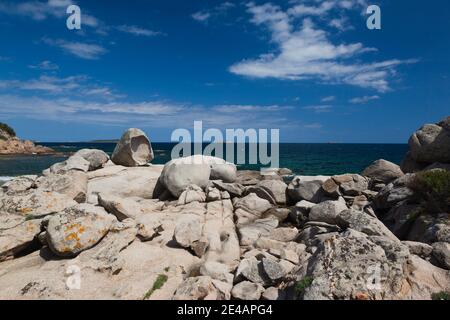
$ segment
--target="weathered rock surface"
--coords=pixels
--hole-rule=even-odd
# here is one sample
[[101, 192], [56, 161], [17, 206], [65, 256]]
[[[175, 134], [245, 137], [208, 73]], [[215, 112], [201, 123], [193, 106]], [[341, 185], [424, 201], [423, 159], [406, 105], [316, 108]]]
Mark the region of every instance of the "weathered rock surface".
[[109, 160], [109, 156], [103, 151], [102, 150], [90, 149], [83, 149], [76, 152], [74, 156], [79, 156], [83, 158], [87, 161], [89, 162], [89, 171], [94, 171], [103, 168]]
[[79, 203], [82, 203], [86, 201], [88, 179], [86, 173], [79, 171], [74, 170], [66, 172], [65, 174], [50, 174], [41, 177], [36, 180], [34, 184], [36, 185], [37, 189], [41, 190], [45, 192], [56, 192], [65, 195]]
[[312, 284], [305, 290], [303, 298], [316, 300], [329, 299], [356, 299], [360, 296], [364, 296], [368, 299], [391, 299], [400, 298], [403, 293], [405, 282], [403, 270], [407, 262], [408, 250], [400, 245], [382, 247], [362, 233], [350, 229], [342, 234], [333, 235], [320, 243], [310, 261], [308, 267], [307, 275], [313, 279]]
[[275, 201], [276, 202], [272, 204], [279, 204], [281, 205], [286, 204], [287, 200], [286, 199], [287, 186], [283, 181], [277, 180], [265, 180], [260, 182], [255, 186], [257, 187], [261, 187], [266, 189], [270, 191], [272, 196]]
[[426, 124], [412, 135], [409, 141], [410, 152], [413, 159], [418, 162], [427, 163], [431, 164], [437, 162], [450, 163], [450, 130], [448, 127], [450, 117], [448, 117], [437, 124]]
[[104, 208], [107, 212], [116, 216], [119, 221], [121, 221], [129, 218], [136, 219], [142, 214], [141, 207], [138, 202], [129, 198], [122, 198], [109, 194], [100, 193], [98, 196], [98, 204]]
[[325, 177], [308, 177], [296, 176], [289, 185], [287, 191], [288, 196], [291, 202], [296, 203], [305, 200], [309, 202], [318, 203], [322, 200], [324, 196], [323, 191], [321, 187], [325, 180]]
[[183, 214], [179, 219], [176, 224], [174, 234], [174, 238], [178, 244], [186, 248], [192, 247], [193, 245], [201, 239], [203, 231], [203, 225], [204, 223], [203, 218], [193, 214]]
[[211, 172], [210, 165], [204, 161], [202, 156], [193, 156], [191, 157], [181, 158], [172, 160], [165, 165], [160, 178], [162, 183], [171, 193], [174, 197], [179, 198], [180, 196], [187, 187], [191, 185], [196, 185], [203, 189], [208, 185]]
[[445, 269], [450, 270], [450, 243], [444, 242], [437, 242], [432, 245], [433, 249], [432, 254], [435, 259], [436, 259], [440, 266], [441, 267]]
[[198, 277], [187, 278], [178, 288], [173, 298], [175, 300], [230, 300], [231, 285], [213, 279], [207, 276], [200, 276]]
[[238, 183], [225, 183], [221, 181], [215, 180], [211, 181], [215, 187], [221, 191], [226, 192], [232, 197], [241, 197], [243, 194], [245, 190], [244, 186]]
[[259, 300], [261, 296], [261, 295], [264, 291], [264, 286], [263, 288], [260, 284], [254, 283], [247, 281], [243, 281], [234, 286], [231, 292], [231, 294], [235, 299], [244, 300]]
[[[0, 299], [265, 299], [430, 299], [433, 293], [450, 291], [449, 254], [450, 232], [447, 213], [429, 213], [422, 207], [419, 215], [415, 213], [420, 204], [408, 187], [413, 175], [403, 175], [394, 164], [379, 160], [365, 170], [364, 175], [348, 174], [330, 177], [316, 176], [297, 176], [288, 186], [283, 182], [292, 179], [291, 172], [282, 169], [236, 172], [236, 167], [216, 158], [199, 156], [178, 159], [162, 166], [129, 167], [113, 163], [99, 150], [82, 150], [77, 154], [45, 171], [43, 177], [32, 176], [16, 178], [1, 187], [0, 198]], [[72, 291], [66, 278], [75, 272], [82, 272], [82, 287]], [[437, 125], [446, 130], [450, 125], [444, 122]], [[158, 282], [158, 289], [152, 289]]]
[[90, 163], [82, 157], [78, 155], [73, 155], [66, 160], [62, 162], [54, 164], [48, 169], [43, 171], [44, 176], [45, 175], [52, 174], [63, 174], [73, 170], [76, 171], [88, 172], [89, 171]]
[[17, 214], [30, 219], [42, 217], [59, 212], [76, 204], [70, 197], [54, 192], [48, 192], [40, 190], [35, 190], [31, 189], [21, 193], [9, 196], [8, 195], [0, 196], [0, 212], [3, 213]]
[[19, 192], [25, 191], [33, 187], [35, 182], [38, 177], [37, 175], [26, 175], [24, 176], [20, 176], [4, 183], [1, 187], [1, 188], [6, 194], [11, 195], [15, 194]]
[[260, 219], [246, 225], [244, 225], [238, 229], [240, 240], [240, 246], [250, 246], [254, 244], [261, 236], [266, 236], [270, 234], [278, 225], [278, 220], [269, 218], [267, 219]]
[[13, 257], [18, 254], [29, 245], [41, 231], [41, 225], [42, 219], [32, 220], [26, 221], [24, 218], [17, 215], [0, 215], [0, 262]]
[[309, 213], [309, 221], [316, 221], [323, 222], [331, 224], [335, 224], [339, 213], [343, 211], [348, 209], [344, 199], [340, 198], [339, 200], [335, 201], [325, 201], [312, 207]]
[[153, 160], [154, 156], [150, 141], [146, 135], [142, 130], [134, 128], [130, 128], [123, 134], [120, 140], [116, 146], [114, 151], [110, 159], [117, 165], [122, 165], [127, 167], [131, 167], [142, 166]]
[[268, 211], [273, 206], [267, 200], [260, 198], [255, 194], [252, 193], [234, 202], [235, 214], [237, 218], [237, 224], [241, 225], [260, 219], [264, 212]]
[[387, 161], [383, 159], [381, 159], [374, 162], [361, 173], [361, 175], [373, 179], [378, 182], [381, 182], [386, 184], [391, 182], [404, 175], [402, 171], [399, 166], [391, 162]]
[[180, 196], [178, 200], [178, 205], [182, 205], [197, 201], [198, 202], [205, 202], [206, 200], [206, 195], [204, 191], [199, 187], [195, 185], [189, 185], [183, 192]]
[[[138, 197], [146, 199], [150, 199], [154, 198], [154, 194], [163, 166], [152, 165], [147, 167], [142, 167], [128, 168], [125, 170], [112, 171], [114, 174], [108, 174], [115, 166], [102, 169], [97, 171], [106, 171], [104, 175], [98, 177], [92, 178], [88, 181], [87, 202], [94, 204], [97, 204], [99, 193], [110, 194], [121, 198]], [[117, 168], [121, 169], [122, 167]]]
[[94, 246], [106, 235], [115, 219], [113, 215], [108, 214], [103, 208], [94, 206], [89, 204], [80, 204], [67, 209], [60, 213], [51, 217], [48, 222], [47, 231], [47, 241], [53, 252], [59, 256], [74, 256], [81, 252]]

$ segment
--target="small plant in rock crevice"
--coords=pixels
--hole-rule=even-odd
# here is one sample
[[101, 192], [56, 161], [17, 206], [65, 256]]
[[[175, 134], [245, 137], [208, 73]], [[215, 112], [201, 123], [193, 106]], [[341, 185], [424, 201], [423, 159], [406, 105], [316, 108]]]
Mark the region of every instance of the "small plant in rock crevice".
[[167, 282], [168, 278], [168, 276], [163, 274], [160, 274], [155, 281], [152, 288], [145, 294], [143, 300], [146, 300], [150, 298], [150, 297], [154, 292], [155, 291], [163, 287], [163, 285]]

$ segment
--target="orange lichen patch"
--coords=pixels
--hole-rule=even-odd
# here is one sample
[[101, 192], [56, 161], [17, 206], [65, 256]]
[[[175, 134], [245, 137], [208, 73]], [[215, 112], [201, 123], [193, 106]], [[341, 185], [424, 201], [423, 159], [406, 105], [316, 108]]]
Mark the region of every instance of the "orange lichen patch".
[[368, 295], [368, 294], [360, 292], [359, 292], [355, 294], [355, 299], [358, 300], [370, 300], [369, 296]]
[[80, 239], [77, 233], [76, 232], [72, 232], [74, 233], [71, 233], [65, 237], [65, 241], [79, 241]]
[[72, 230], [76, 229], [80, 230], [79, 229], [83, 228], [83, 233], [84, 231], [84, 227], [79, 223], [73, 223], [75, 224], [70, 224], [66, 226], [65, 227], [65, 232], [68, 232]]
[[72, 252], [72, 248], [68, 247], [65, 247], [59, 252], [66, 253]]
[[33, 209], [31, 208], [26, 207], [26, 208], [19, 209], [21, 210], [19, 211], [23, 214], [27, 214], [33, 211]]
[[84, 226], [80, 226], [78, 230], [78, 233], [84, 233], [85, 231], [85, 230]]

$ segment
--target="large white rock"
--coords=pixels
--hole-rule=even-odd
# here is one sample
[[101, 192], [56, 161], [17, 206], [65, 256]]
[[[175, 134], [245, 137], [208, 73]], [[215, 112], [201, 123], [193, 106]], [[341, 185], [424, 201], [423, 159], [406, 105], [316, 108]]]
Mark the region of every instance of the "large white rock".
[[78, 171], [87, 172], [89, 171], [90, 164], [89, 161], [78, 155], [73, 155], [66, 160], [62, 162], [54, 164], [50, 168], [43, 171], [43, 175], [47, 175], [51, 173], [58, 174], [63, 174], [69, 171], [74, 170]]
[[[88, 183], [88, 194], [87, 201], [90, 203], [97, 204], [97, 197], [99, 193], [111, 194], [121, 198], [134, 197], [138, 197], [146, 199], [152, 199], [158, 180], [162, 170], [162, 166], [154, 165], [146, 167], [140, 167], [126, 168], [125, 170], [121, 170], [122, 167], [113, 170], [116, 166], [102, 169], [97, 171], [105, 171], [105, 175], [90, 179]], [[109, 175], [106, 175], [108, 172], [113, 174]]]
[[426, 124], [412, 135], [409, 141], [409, 145], [412, 158], [417, 162], [430, 163], [440, 162], [443, 163], [450, 163], [450, 117], [447, 118], [436, 124]]
[[112, 155], [111, 159], [115, 164], [129, 167], [142, 166], [153, 160], [154, 156], [150, 141], [146, 135], [142, 130], [134, 128], [130, 128], [123, 134], [114, 151]]
[[112, 224], [116, 220], [114, 216], [106, 212], [103, 208], [94, 206], [90, 204], [80, 204], [67, 209], [62, 212], [51, 217], [48, 222], [47, 231], [47, 242], [52, 251], [59, 256], [73, 256], [96, 245], [108, 232]]
[[396, 179], [402, 177], [404, 174], [398, 165], [388, 161], [381, 159], [374, 162], [369, 166], [361, 173], [363, 176], [371, 178], [378, 182], [381, 182], [386, 184], [391, 182]]
[[83, 158], [87, 161], [89, 162], [89, 171], [93, 171], [104, 167], [107, 162], [109, 161], [109, 157], [104, 151], [95, 149], [81, 149], [74, 154], [77, 156], [79, 156]]
[[189, 185], [196, 185], [203, 189], [208, 185], [211, 172], [210, 164], [204, 161], [204, 156], [196, 155], [189, 157], [174, 159], [166, 164], [161, 174], [160, 180], [165, 187], [169, 190], [172, 195], [178, 198]]

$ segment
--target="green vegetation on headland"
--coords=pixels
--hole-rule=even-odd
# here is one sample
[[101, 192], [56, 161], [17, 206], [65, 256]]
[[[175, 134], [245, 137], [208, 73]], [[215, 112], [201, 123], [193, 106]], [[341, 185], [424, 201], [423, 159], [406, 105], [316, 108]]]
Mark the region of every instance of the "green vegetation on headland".
[[8, 137], [3, 136], [2, 133], [2, 132], [6, 133], [10, 137], [15, 137], [16, 135], [16, 134], [13, 128], [12, 129], [9, 125], [0, 122], [0, 139], [2, 140], [6, 140]]

